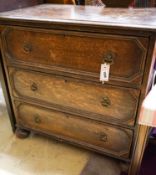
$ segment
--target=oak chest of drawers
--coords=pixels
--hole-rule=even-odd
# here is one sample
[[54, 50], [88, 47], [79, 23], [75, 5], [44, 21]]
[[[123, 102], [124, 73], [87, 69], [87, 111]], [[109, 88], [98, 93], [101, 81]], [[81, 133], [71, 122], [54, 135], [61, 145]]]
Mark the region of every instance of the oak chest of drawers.
[[[42, 133], [107, 155], [130, 163], [129, 174], [133, 175], [137, 173], [146, 142], [149, 129], [148, 127], [138, 126], [137, 121], [139, 115], [140, 107], [142, 101], [149, 89], [155, 56], [154, 50], [155, 40], [155, 32], [156, 26], [153, 25], [151, 15], [156, 15], [153, 9], [144, 11], [143, 10], [119, 9], [114, 12], [110, 9], [106, 9], [94, 7], [80, 7], [48, 5], [40, 5], [35, 7], [3, 13], [0, 14], [1, 34], [1, 48], [3, 56], [3, 62], [10, 96], [15, 117], [14, 123], [17, 129], [16, 133], [24, 136], [27, 130]], [[103, 84], [99, 81], [101, 64], [105, 63], [110, 65], [110, 69], [109, 80]], [[149, 20], [142, 20], [145, 14], [148, 16]], [[119, 19], [122, 13], [124, 19]]]

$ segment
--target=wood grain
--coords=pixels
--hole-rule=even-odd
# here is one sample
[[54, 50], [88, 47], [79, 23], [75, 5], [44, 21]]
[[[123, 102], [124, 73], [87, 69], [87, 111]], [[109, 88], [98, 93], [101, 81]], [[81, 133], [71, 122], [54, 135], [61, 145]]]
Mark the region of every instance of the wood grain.
[[58, 135], [59, 138], [64, 137], [68, 138], [73, 139], [73, 142], [82, 143], [80, 142], [85, 143], [96, 149], [100, 149], [104, 152], [108, 152], [115, 155], [119, 157], [124, 157], [128, 158], [131, 144], [132, 136], [132, 131], [130, 130], [123, 129], [112, 127], [108, 125], [96, 123], [89, 120], [84, 120], [81, 118], [67, 114], [36, 107], [30, 104], [20, 104], [17, 108], [17, 123], [22, 126], [23, 126], [37, 130], [44, 131], [50, 134]]
[[19, 62], [30, 66], [39, 67], [45, 66], [52, 69], [55, 67], [61, 68], [65, 72], [72, 70], [84, 76], [84, 72], [92, 73], [90, 75], [97, 78], [97, 81], [99, 81], [99, 77], [101, 65], [105, 62], [104, 58], [109, 56], [109, 54], [113, 54], [113, 63], [110, 69], [110, 82], [115, 79], [117, 81], [131, 84], [140, 85], [142, 81], [142, 76], [147, 52], [147, 48], [148, 38], [140, 37], [134, 37], [114, 35], [114, 36], [107, 35], [89, 34], [84, 34], [75, 32], [49, 31], [21, 29], [17, 28], [18, 29], [13, 28], [11, 29], [7, 29], [3, 34], [5, 44], [5, 48], [6, 58], [13, 62]]
[[[18, 123], [21, 129], [25, 129], [42, 134], [50, 135], [56, 138], [60, 138], [76, 145], [81, 145], [86, 148], [126, 161], [130, 160], [130, 164], [129, 175], [134, 175], [138, 173], [144, 151], [148, 137], [149, 127], [138, 126], [137, 123], [142, 102], [150, 88], [153, 69], [155, 60], [154, 47], [156, 39], [156, 9], [124, 9], [118, 8], [114, 9], [110, 8], [81, 6], [77, 7], [68, 5], [63, 6], [46, 4], [20, 10], [17, 10], [0, 14], [0, 22], [2, 33], [2, 42], [3, 64], [8, 81], [6, 85], [9, 89], [8, 95], [12, 99], [13, 105], [15, 100], [32, 104], [26, 107], [13, 106], [16, 113], [16, 118], [21, 118]], [[111, 72], [110, 81], [102, 86], [99, 82], [99, 68], [103, 54], [110, 49], [115, 53], [114, 63], [111, 67]], [[102, 132], [108, 129], [112, 138], [111, 143], [119, 148], [118, 151], [110, 145], [110, 149], [102, 142], [97, 140], [94, 129]], [[54, 121], [59, 125], [73, 129], [77, 136], [69, 135], [67, 131], [63, 132], [63, 128], [59, 129], [54, 126], [55, 130], [49, 126], [48, 121]], [[38, 123], [34, 124], [33, 112], [43, 115], [34, 120]], [[69, 126], [75, 122], [79, 129], [86, 132], [81, 135], [75, 126]], [[124, 148], [119, 143], [120, 134], [123, 139], [121, 142]], [[106, 141], [105, 133], [101, 139]], [[40, 125], [37, 124], [41, 121], [45, 121]], [[59, 121], [59, 116], [64, 122]], [[124, 134], [128, 132], [127, 137]], [[129, 146], [127, 148], [126, 140]], [[49, 51], [52, 51], [50, 56]], [[87, 135], [91, 136], [88, 139]], [[127, 152], [123, 153], [124, 149]]]
[[[0, 24], [14, 24], [21, 26], [21, 25], [34, 26], [35, 22], [37, 24], [35, 26], [43, 26], [47, 24], [47, 21], [49, 27], [53, 28], [55, 24], [62, 24], [66, 23], [66, 28], [68, 28], [67, 25], [71, 24], [73, 25], [86, 26], [90, 25], [98, 27], [103, 27], [119, 29], [132, 29], [145, 31], [147, 30], [156, 31], [156, 12], [155, 8], [146, 9], [146, 8], [137, 9], [117, 8], [115, 9], [99, 7], [88, 6], [84, 6], [62, 5], [64, 6], [59, 5], [47, 4], [42, 5], [38, 5], [34, 7], [26, 8], [22, 10], [17, 10], [6, 12], [0, 14]], [[15, 23], [14, 22], [15, 19]]]
[[[121, 88], [105, 86], [100, 86], [88, 84], [70, 79], [65, 77], [54, 76], [50, 76], [45, 74], [38, 74], [35, 72], [29, 72], [21, 70], [15, 70], [10, 74], [15, 97], [21, 97], [30, 98], [50, 103], [54, 105], [64, 106], [70, 110], [77, 111], [83, 113], [87, 113], [94, 118], [96, 117], [92, 114], [99, 114], [98, 117], [99, 120], [104, 121], [107, 119], [108, 121], [113, 119], [125, 124], [134, 125], [138, 101], [139, 91], [132, 89]], [[110, 102], [110, 104], [106, 104]]]

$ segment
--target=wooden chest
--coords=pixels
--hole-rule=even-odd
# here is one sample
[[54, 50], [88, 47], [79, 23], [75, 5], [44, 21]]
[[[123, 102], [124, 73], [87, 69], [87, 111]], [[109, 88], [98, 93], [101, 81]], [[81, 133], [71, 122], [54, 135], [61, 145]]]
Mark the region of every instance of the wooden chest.
[[[2, 25], [1, 42], [3, 58], [3, 62], [7, 79], [7, 83], [15, 117], [14, 123], [17, 129], [18, 135], [22, 131], [33, 131], [49, 135], [55, 138], [63, 140], [125, 161], [130, 162], [129, 175], [137, 174], [146, 143], [149, 127], [138, 126], [137, 121], [139, 114], [141, 102], [150, 88], [151, 78], [155, 58], [154, 49], [155, 43], [156, 17], [156, 13], [154, 9], [146, 10], [119, 9], [113, 10], [94, 7], [81, 7], [49, 5], [40, 5], [32, 8], [26, 8], [23, 10], [17, 10], [0, 14], [0, 24]], [[110, 65], [110, 71], [109, 80], [103, 84], [99, 81], [101, 64], [106, 63]]]

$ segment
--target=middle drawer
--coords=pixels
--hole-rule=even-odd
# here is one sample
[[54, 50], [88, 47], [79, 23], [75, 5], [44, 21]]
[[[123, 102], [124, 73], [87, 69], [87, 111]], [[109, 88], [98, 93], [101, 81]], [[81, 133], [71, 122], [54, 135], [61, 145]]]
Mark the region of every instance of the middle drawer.
[[14, 97], [30, 99], [36, 100], [37, 103], [42, 102], [46, 103], [58, 109], [74, 113], [83, 116], [97, 120], [106, 122], [107, 121], [113, 121], [116, 123], [123, 123], [127, 125], [134, 125], [137, 107], [138, 104], [139, 90], [127, 88], [112, 87], [110, 86], [93, 84], [71, 79], [70, 78], [47, 74], [30, 71], [23, 70], [11, 68], [9, 72], [10, 74], [11, 85], [13, 89], [13, 93]]

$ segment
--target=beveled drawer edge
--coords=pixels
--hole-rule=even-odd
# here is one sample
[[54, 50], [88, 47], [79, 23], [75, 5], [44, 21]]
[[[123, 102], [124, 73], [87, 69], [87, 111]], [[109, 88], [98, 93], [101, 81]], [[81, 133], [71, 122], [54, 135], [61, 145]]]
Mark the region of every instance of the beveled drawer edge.
[[[57, 138], [61, 138], [65, 140], [65, 141], [67, 140], [71, 140], [71, 142], [80, 143], [80, 145], [81, 145], [85, 146], [86, 144], [89, 149], [90, 147], [101, 152], [101, 153], [106, 152], [108, 152], [110, 154], [115, 155], [118, 157], [129, 154], [128, 158], [130, 155], [130, 154], [133, 138], [134, 134], [133, 130], [128, 129], [126, 129], [120, 128], [122, 127], [113, 126], [115, 128], [122, 131], [126, 134], [130, 141], [128, 152], [126, 151], [122, 151], [120, 152], [120, 156], [117, 156], [118, 155], [113, 152], [113, 154], [109, 150], [105, 149], [102, 148], [85, 142], [83, 141], [77, 141], [74, 139], [72, 139], [68, 137], [59, 135], [60, 134], [54, 134], [50, 132], [52, 131], [45, 131], [46, 129], [44, 131], [37, 128], [33, 129], [42, 133], [43, 132], [44, 134], [44, 132], [48, 134], [49, 132], [50, 134], [48, 135], [53, 135], [57, 137]], [[26, 102], [20, 101], [22, 102], [18, 101], [15, 101], [16, 105], [15, 104], [16, 108], [16, 115], [18, 116], [18, 112], [17, 111], [20, 106], [24, 104], [30, 105], [31, 104]], [[15, 124], [19, 127], [25, 128], [25, 127], [30, 129], [30, 130], [32, 129], [28, 126], [24, 124], [24, 125], [21, 123], [22, 119], [20, 122], [19, 117], [17, 120], [17, 124]], [[110, 127], [112, 126], [111, 124], [103, 123], [99, 123], [100, 124], [104, 126], [108, 126]], [[45, 107], [41, 106], [43, 107], [39, 107], [42, 108], [42, 110], [47, 110], [51, 111], [52, 110]], [[87, 121], [89, 120], [91, 122], [96, 123], [98, 124], [98, 122], [87, 119], [82, 118], [84, 119], [83, 120]], [[75, 115], [71, 117], [81, 118], [82, 117], [76, 116]], [[128, 134], [128, 130], [129, 130], [129, 133], [131, 130], [131, 137], [130, 134]], [[38, 107], [40, 106], [32, 104], [35, 106], [33, 107]], [[55, 110], [52, 111], [60, 112], [61, 111]], [[68, 112], [67, 114], [69, 114]]]
[[[71, 113], [74, 114], [88, 118], [99, 121], [103, 122], [112, 123], [116, 124], [121, 125], [121, 124], [131, 128], [134, 128], [136, 115], [137, 113], [137, 108], [139, 100], [139, 98], [135, 96], [135, 95], [131, 93], [130, 88], [119, 87], [117, 88], [126, 89], [128, 92], [129, 90], [129, 93], [136, 102], [136, 106], [135, 110], [133, 114], [134, 117], [132, 118], [120, 120], [112, 117], [112, 119], [110, 119], [110, 116], [106, 116], [106, 114], [104, 120], [103, 118], [99, 116], [104, 116], [101, 114], [99, 114], [91, 112], [78, 109], [73, 108], [69, 106], [66, 106], [66, 107], [56, 104], [55, 104], [41, 100], [37, 100], [34, 98], [29, 97], [25, 96], [24, 96], [17, 91], [14, 85], [13, 78], [14, 73], [21, 70], [27, 72], [31, 72], [31, 71], [27, 70], [24, 70], [20, 68], [18, 69], [11, 68], [7, 70], [9, 70], [9, 74], [11, 78], [10, 77], [10, 82], [12, 87], [12, 91], [13, 97], [18, 99], [22, 99], [34, 102], [37, 104], [41, 103], [43, 105], [49, 106], [50, 108], [54, 108], [62, 111], [66, 111]], [[32, 74], [33, 73], [35, 73], [43, 75], [49, 75], [49, 74], [37, 72], [32, 71]], [[79, 80], [72, 79], [72, 80], [77, 82], [81, 82], [83, 81]], [[111, 88], [113, 87], [109, 85], [107, 85], [107, 88]], [[55, 76], [59, 77], [64, 78], [62, 76], [55, 75]], [[90, 82], [84, 82], [82, 83], [90, 84]], [[65, 79], [70, 79], [72, 78], [64, 77]], [[129, 121], [129, 124], [124, 124], [125, 122], [128, 123]], [[114, 87], [116, 88], [116, 86], [112, 86]]]
[[[14, 66], [12, 67], [22, 68], [26, 69], [39, 71], [45, 73], [56, 73], [56, 71], [59, 76], [59, 74], [61, 75], [73, 77], [81, 79], [85, 79], [93, 82], [97, 82], [100, 84], [101, 84], [100, 79], [100, 73], [99, 74], [85, 71], [80, 70], [76, 70], [68, 68], [53, 66], [49, 66], [41, 65], [36, 66], [35, 63], [27, 63], [23, 61], [18, 61], [14, 62], [13, 60], [10, 60], [9, 63], [7, 59], [6, 61], [8, 66]], [[141, 86], [141, 81], [138, 83], [134, 83], [132, 82], [139, 78], [143, 76], [143, 72], [140, 72], [140, 73], [130, 78], [119, 77], [115, 77], [110, 75], [109, 80], [108, 82], [105, 82], [105, 84], [116, 85], [125, 87], [140, 88]], [[98, 71], [100, 72], [100, 70]]]
[[102, 124], [112, 125], [113, 127], [117, 128], [121, 128], [130, 130], [134, 131], [135, 129], [135, 125], [131, 126], [132, 125], [127, 125], [123, 123], [115, 121], [116, 120], [100, 120], [97, 118], [96, 120], [96, 118], [89, 115], [83, 114], [85, 113], [80, 113], [74, 110], [68, 110], [67, 108], [63, 108], [62, 106], [57, 105], [53, 105], [46, 103], [42, 102], [42, 101], [39, 103], [35, 100], [30, 99], [26, 98], [19, 98], [13, 97], [14, 104], [16, 100], [17, 101], [21, 103], [31, 104], [35, 106], [39, 106], [41, 108], [45, 109], [52, 110], [60, 112], [69, 114], [79, 118], [83, 118], [84, 120], [88, 120]]
[[139, 45], [144, 49], [145, 49], [141, 42], [136, 38], [144, 38], [148, 39], [148, 37], [146, 36], [140, 36], [126, 35], [116, 34], [112, 33], [114, 34], [101, 33], [89, 32], [79, 31], [69, 30], [69, 31], [63, 30], [49, 29], [51, 30], [47, 29], [39, 28], [32, 27], [34, 28], [19, 26], [21, 27], [13, 26], [5, 26], [2, 32], [2, 34], [3, 38], [5, 34], [9, 32], [10, 32], [11, 28], [12, 29], [16, 30], [14, 29], [25, 31], [34, 31], [38, 33], [41, 32], [49, 34], [50, 33], [56, 34], [60, 35], [61, 34], [73, 36], [80, 36], [84, 37], [83, 36], [95, 38], [114, 38], [118, 39], [119, 38], [125, 40], [136, 40], [137, 43], [138, 41], [138, 45]]
[[[110, 77], [110, 80], [116, 81], [120, 81], [126, 83], [131, 83], [136, 79], [143, 76], [143, 73], [145, 61], [147, 56], [146, 49], [139, 39], [137, 39], [137, 36], [128, 36], [116, 35], [104, 34], [92, 33], [73, 31], [64, 31], [60, 30], [56, 31], [56, 30], [39, 29], [35, 30], [35, 28], [29, 28], [21, 27], [17, 27], [18, 30], [22, 30], [39, 32], [48, 33], [62, 34], [67, 35], [78, 36], [82, 36], [96, 38], [111, 38], [109, 37], [116, 38], [121, 38], [121, 36], [123, 40], [133, 40], [142, 51], [145, 54], [142, 54], [142, 61], [140, 65], [140, 70], [135, 74], [128, 77], [120, 77], [114, 76]], [[13, 64], [15, 61], [16, 60], [17, 64], [20, 64], [26, 66], [30, 66], [34, 65], [35, 67], [49, 69], [53, 69], [53, 71], [62, 71], [68, 73], [73, 73], [77, 75], [85, 76], [94, 77], [99, 79], [99, 75], [97, 73], [87, 72], [79, 70], [76, 70], [64, 67], [58, 66], [54, 66], [44, 65], [44, 66], [40, 64], [37, 65], [31, 62], [25, 63], [27, 62], [21, 61], [18, 60], [18, 59], [12, 60], [13, 56], [9, 54], [6, 40], [5, 35], [12, 29], [16, 29], [16, 27], [6, 27], [2, 33], [3, 45], [3, 47], [5, 51], [5, 57]], [[139, 83], [135, 84], [139, 86], [142, 84], [142, 78]], [[149, 43], [149, 40], [147, 37], [143, 37], [147, 39]], [[148, 46], [147, 44], [146, 48]]]
[[[81, 70], [75, 69], [76, 70], [67, 67], [55, 66], [48, 65], [36, 64], [31, 62], [25, 63], [27, 62], [17, 60], [15, 61], [12, 59], [8, 53], [5, 53], [5, 57], [9, 59], [7, 61], [6, 59], [7, 64], [14, 65], [18, 65], [16, 66], [21, 67], [21, 65], [25, 67], [30, 68], [32, 67], [32, 69], [39, 68], [37, 69], [43, 70], [43, 69], [47, 71], [47, 70], [51, 71], [50, 70], [54, 72], [59, 71], [57, 72], [62, 72], [62, 74], [72, 74], [81, 77], [87, 76], [90, 79], [94, 78], [96, 80], [93, 80], [97, 82], [99, 81], [100, 73], [98, 75], [97, 73], [89, 72]], [[126, 84], [126, 83], [133, 84], [134, 84], [135, 87], [140, 87], [142, 83], [143, 71], [139, 70], [136, 74], [129, 77], [118, 77], [110, 75], [110, 81], [119, 82]], [[142, 80], [138, 83], [132, 83], [137, 79], [139, 78]], [[141, 66], [140, 64], [141, 69], [143, 70], [143, 66]], [[110, 83], [108, 82], [107, 82], [108, 84]], [[143, 65], [143, 63], [141, 64]], [[100, 72], [100, 70], [98, 71]], [[145, 61], [145, 58], [144, 59]], [[9, 63], [8, 61], [9, 60]]]
[[18, 65], [17, 67], [17, 65], [15, 66], [11, 64], [12, 65], [9, 65], [7, 66], [9, 75], [12, 74], [13, 74], [18, 71], [22, 71], [26, 72], [40, 75], [45, 76], [53, 76], [59, 78], [61, 78], [59, 77], [66, 79], [64, 78], [71, 80], [75, 82], [83, 82], [85, 84], [90, 84], [97, 85], [103, 87], [101, 86], [105, 87], [104, 86], [111, 88], [111, 87], [121, 89], [125, 89], [127, 90], [132, 89], [137, 91], [138, 90], [140, 89], [138, 88], [134, 88], [123, 86], [118, 86], [110, 84], [104, 83], [103, 85], [100, 81], [99, 83], [90, 81], [85, 81], [81, 79], [68, 76], [64, 75], [63, 77], [61, 73], [61, 75], [56, 73], [57, 72], [53, 72], [49, 73], [51, 72], [41, 71], [36, 71], [39, 69], [35, 70], [37, 69], [33, 70], [35, 69], [29, 69], [29, 68], [24, 66], [24, 67]]
[[[100, 74], [97, 74], [97, 78], [94, 73], [91, 76], [90, 73], [81, 71], [82, 75], [81, 75], [77, 72], [67, 72], [60, 71], [60, 68], [55, 70], [55, 69], [42, 68], [30, 66], [31, 65], [23, 65], [19, 63], [9, 62], [11, 63], [7, 63], [8, 68], [11, 67], [13, 67], [17, 69], [21, 69], [25, 70], [34, 71], [39, 73], [43, 73], [56, 75], [60, 76], [65, 77], [76, 79], [80, 81], [84, 81], [86, 80], [88, 82], [92, 82], [93, 84], [97, 84], [101, 85], [101, 82], [99, 81], [100, 77]], [[123, 88], [128, 88], [139, 89], [141, 88], [141, 84], [138, 84], [126, 82], [120, 82], [120, 79], [118, 82], [118, 79], [110, 77], [110, 80], [112, 81], [105, 82], [105, 85], [115, 86]]]

